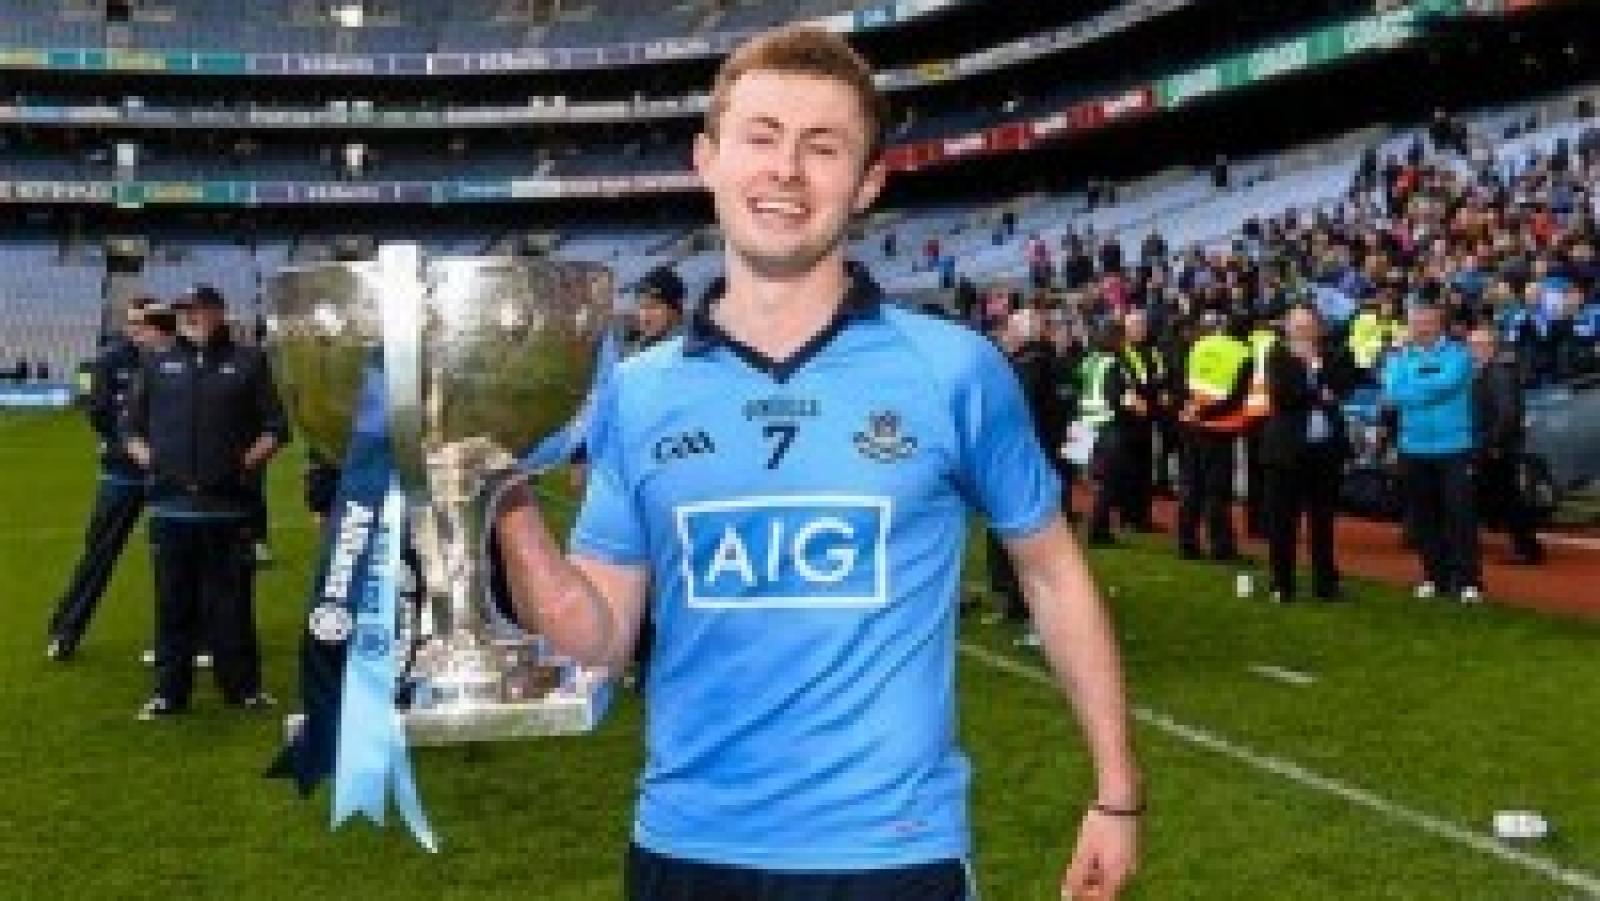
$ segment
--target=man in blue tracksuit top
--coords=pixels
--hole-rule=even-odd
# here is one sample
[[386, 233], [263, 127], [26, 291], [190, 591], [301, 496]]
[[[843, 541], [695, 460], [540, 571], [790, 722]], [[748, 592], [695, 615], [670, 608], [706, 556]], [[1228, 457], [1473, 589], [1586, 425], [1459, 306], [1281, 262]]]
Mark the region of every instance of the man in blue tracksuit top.
[[123, 410], [143, 353], [163, 350], [175, 337], [175, 320], [172, 312], [150, 298], [135, 298], [126, 303], [126, 330], [96, 358], [90, 369], [90, 388], [86, 404], [89, 421], [99, 441], [100, 468], [96, 498], [86, 531], [83, 554], [50, 619], [47, 655], [52, 659], [65, 661], [73, 657], [105, 590], [128, 537], [144, 508], [144, 472], [126, 454], [120, 427]]
[[1430, 598], [1442, 593], [1455, 593], [1463, 603], [1478, 603], [1482, 598], [1472, 465], [1474, 445], [1472, 382], [1474, 369], [1468, 348], [1443, 334], [1443, 312], [1435, 306], [1414, 306], [1409, 316], [1409, 343], [1388, 358], [1382, 373], [1383, 399], [1400, 414], [1398, 443], [1408, 501], [1425, 574], [1416, 589], [1417, 597]]
[[1021, 389], [1002, 355], [980, 335], [957, 324], [890, 306], [865, 270], [845, 264], [849, 220], [868, 208], [882, 186], [883, 105], [864, 63], [838, 35], [796, 25], [757, 37], [730, 56], [719, 75], [694, 158], [726, 237], [724, 288], [688, 320], [683, 333], [623, 362], [595, 399], [586, 495], [565, 554], [546, 528], [525, 485], [511, 491], [496, 521], [520, 620], [575, 659], [619, 667], [628, 660], [647, 604], [656, 627], [646, 683], [646, 758], [622, 895], [630, 901], [960, 901], [968, 896], [970, 764], [956, 739], [955, 686], [960, 567], [970, 511], [982, 512], [1012, 557], [1045, 657], [1074, 699], [1095, 763], [1097, 795], [1087, 811], [1063, 813], [1079, 825], [1077, 847], [1062, 883], [1076, 897], [1114, 898], [1133, 868], [1140, 803], [1114, 641], [1083, 558], [1060, 514], [1059, 482], [1031, 424]]
[[185, 339], [168, 349], [145, 356], [131, 389], [123, 426], [130, 457], [147, 471], [147, 495], [151, 513], [150, 533], [157, 600], [156, 690], [139, 715], [147, 721], [183, 712], [190, 702], [195, 651], [204, 639], [215, 658], [215, 674], [225, 702], [250, 709], [271, 706], [271, 698], [261, 690], [259, 655], [254, 622], [250, 514], [253, 486], [264, 467], [288, 437], [287, 421], [263, 351], [234, 342], [227, 329], [223, 297], [206, 285], [174, 304], [182, 311]]

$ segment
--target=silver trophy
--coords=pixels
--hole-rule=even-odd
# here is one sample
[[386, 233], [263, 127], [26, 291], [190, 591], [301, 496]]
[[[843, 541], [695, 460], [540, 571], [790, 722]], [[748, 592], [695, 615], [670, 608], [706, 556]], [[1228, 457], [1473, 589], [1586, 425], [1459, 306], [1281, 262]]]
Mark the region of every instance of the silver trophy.
[[491, 595], [488, 513], [495, 491], [517, 475], [517, 455], [560, 432], [576, 416], [593, 379], [598, 347], [611, 318], [612, 278], [601, 266], [513, 258], [426, 257], [415, 244], [385, 244], [373, 261], [330, 263], [286, 269], [270, 281], [269, 338], [286, 405], [311, 448], [330, 461], [343, 461], [364, 372], [374, 352], [382, 355], [391, 450], [407, 500], [407, 527], [421, 565], [413, 597], [402, 600], [396, 631], [404, 653], [396, 700], [412, 744], [443, 744], [589, 731], [596, 725], [608, 698], [607, 673], [553, 655], [539, 636], [526, 634], [504, 614]]

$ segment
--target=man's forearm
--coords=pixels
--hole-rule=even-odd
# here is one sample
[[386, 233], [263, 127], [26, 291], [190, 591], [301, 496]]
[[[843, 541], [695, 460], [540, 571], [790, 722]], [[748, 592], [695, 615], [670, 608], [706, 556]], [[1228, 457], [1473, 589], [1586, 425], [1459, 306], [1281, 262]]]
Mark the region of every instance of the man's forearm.
[[510, 489], [495, 522], [508, 583], [520, 623], [530, 631], [545, 635], [558, 651], [588, 665], [611, 665], [616, 663], [617, 618], [606, 599], [581, 570], [566, 558], [539, 514], [525, 485]]
[[1108, 615], [1088, 569], [1074, 543], [1071, 552], [1031, 573], [1022, 573], [1023, 587], [1046, 658], [1075, 710], [1089, 746], [1096, 769], [1098, 801], [1115, 806], [1133, 806], [1141, 802], [1141, 785], [1129, 738], [1127, 706], [1118, 651]]

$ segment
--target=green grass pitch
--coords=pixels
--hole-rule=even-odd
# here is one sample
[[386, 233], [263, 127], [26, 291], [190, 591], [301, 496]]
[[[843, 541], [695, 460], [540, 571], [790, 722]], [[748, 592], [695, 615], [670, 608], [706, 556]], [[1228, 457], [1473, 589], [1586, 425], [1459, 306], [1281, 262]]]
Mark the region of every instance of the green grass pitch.
[[[192, 716], [148, 725], [132, 717], [151, 685], [138, 656], [150, 641], [152, 610], [147, 544], [138, 531], [77, 659], [64, 667], [43, 658], [45, 619], [78, 551], [93, 478], [89, 433], [76, 414], [4, 413], [0, 423], [0, 898], [510, 898], [591, 901], [616, 898], [640, 753], [638, 707], [627, 693], [598, 734], [579, 738], [417, 752], [416, 765], [426, 806], [444, 842], [437, 857], [419, 851], [393, 819], [384, 831], [357, 825], [330, 835], [326, 796], [307, 803], [260, 775], [281, 734], [281, 715], [224, 711], [204, 678]], [[1391, 588], [1356, 583], [1354, 605], [1279, 608], [1233, 595], [1233, 571], [1177, 561], [1163, 542], [1098, 553], [1093, 560], [1118, 616], [1135, 703], [1147, 711], [1371, 794], [1406, 810], [1483, 835], [1498, 808], [1541, 810], [1557, 829], [1553, 838], [1521, 850], [1587, 874], [1600, 873], [1600, 627], [1496, 608], [1471, 609], [1410, 601]], [[1135, 731], [1151, 799], [1142, 869], [1131, 897], [1147, 899], [1526, 899], [1584, 897], [1582, 889], [1500, 856], [1144, 724]], [[1091, 781], [1075, 727], [1056, 691], [968, 652], [961, 669], [962, 731], [976, 766], [977, 868], [985, 900], [1052, 900]], [[258, 606], [268, 686], [291, 707], [313, 531], [299, 503], [300, 448], [294, 447], [272, 468], [273, 542], [279, 561], [258, 580]], [[1035, 668], [1039, 659], [1013, 647], [1010, 630], [970, 621], [963, 628], [967, 644]], [[1298, 685], [1257, 675], [1256, 664], [1313, 674], [1316, 682]]]

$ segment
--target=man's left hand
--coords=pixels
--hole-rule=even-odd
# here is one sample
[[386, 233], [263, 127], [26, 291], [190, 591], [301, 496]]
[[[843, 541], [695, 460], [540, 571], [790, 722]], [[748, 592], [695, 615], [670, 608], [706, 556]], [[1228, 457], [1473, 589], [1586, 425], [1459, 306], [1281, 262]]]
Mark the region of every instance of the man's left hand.
[[1062, 899], [1090, 899], [1105, 901], [1117, 898], [1136, 868], [1138, 817], [1114, 816], [1090, 810], [1082, 821], [1073, 858], [1063, 878]]

